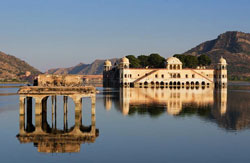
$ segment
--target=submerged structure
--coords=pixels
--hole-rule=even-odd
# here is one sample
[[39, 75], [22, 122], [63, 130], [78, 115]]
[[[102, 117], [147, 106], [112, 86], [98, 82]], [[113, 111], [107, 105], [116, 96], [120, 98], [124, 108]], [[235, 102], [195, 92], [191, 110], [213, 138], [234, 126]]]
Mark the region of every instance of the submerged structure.
[[178, 86], [182, 87], [203, 86], [209, 86], [214, 87], [212, 86], [226, 87], [227, 83], [227, 63], [225, 59], [221, 57], [215, 69], [208, 69], [204, 67], [198, 67], [195, 69], [186, 68], [182, 68], [182, 63], [179, 59], [175, 57], [171, 57], [166, 60], [166, 68], [130, 68], [129, 58], [124, 57], [120, 59], [119, 63], [113, 66], [109, 60], [106, 60], [104, 64], [103, 79], [103, 83], [104, 87], [161, 87]]
[[[95, 118], [95, 111], [96, 91], [95, 87], [81, 85], [81, 79], [77, 76], [72, 76], [47, 75], [49, 76], [42, 75], [37, 77], [37, 86], [29, 86], [21, 87], [18, 92], [20, 96], [19, 98], [20, 102], [20, 130], [17, 137], [20, 143], [33, 143], [37, 147], [39, 152], [52, 153], [79, 152], [82, 143], [93, 143], [99, 134], [99, 130], [96, 129]], [[84, 126], [82, 123], [82, 98], [87, 97], [91, 99], [91, 126]], [[75, 105], [74, 112], [74, 125], [68, 128], [68, 98], [72, 99]], [[63, 129], [57, 129], [57, 113], [58, 109], [62, 109], [63, 111]], [[63, 96], [63, 107], [59, 108], [57, 106], [57, 96]], [[51, 112], [51, 125], [49, 125], [47, 117], [49, 112]], [[51, 99], [51, 108], [48, 108], [48, 99]], [[35, 113], [35, 124], [32, 123], [33, 113]], [[33, 106], [33, 101], [36, 104]]]

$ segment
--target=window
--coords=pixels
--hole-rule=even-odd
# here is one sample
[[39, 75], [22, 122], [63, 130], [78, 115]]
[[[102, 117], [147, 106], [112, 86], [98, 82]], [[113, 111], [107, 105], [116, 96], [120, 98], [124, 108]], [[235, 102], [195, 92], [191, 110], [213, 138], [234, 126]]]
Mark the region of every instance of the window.
[[124, 77], [127, 78], [127, 74], [125, 74]]
[[188, 78], [188, 74], [186, 74], [186, 78]]
[[162, 78], [164, 78], [164, 74], [162, 74]]
[[195, 74], [192, 74], [192, 78], [195, 78]]
[[158, 78], [158, 75], [156, 73], [155, 78]]

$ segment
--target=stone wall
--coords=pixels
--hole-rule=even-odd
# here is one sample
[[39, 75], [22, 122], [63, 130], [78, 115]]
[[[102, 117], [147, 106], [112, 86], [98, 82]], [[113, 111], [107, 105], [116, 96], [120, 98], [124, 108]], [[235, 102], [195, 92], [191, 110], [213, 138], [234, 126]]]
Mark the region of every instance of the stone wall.
[[38, 86], [50, 87], [51, 86], [64, 86], [71, 87], [78, 86], [82, 86], [83, 84], [82, 76], [80, 75], [51, 75], [41, 74], [43, 75], [39, 75], [37, 79], [38, 81]]

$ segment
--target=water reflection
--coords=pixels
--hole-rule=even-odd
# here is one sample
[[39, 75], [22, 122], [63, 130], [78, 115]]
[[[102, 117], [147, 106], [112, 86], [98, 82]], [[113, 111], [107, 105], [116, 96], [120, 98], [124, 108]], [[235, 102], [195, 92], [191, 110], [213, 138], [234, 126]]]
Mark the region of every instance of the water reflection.
[[[84, 126], [82, 123], [82, 94], [71, 96], [63, 96], [63, 106], [64, 118], [63, 129], [57, 129], [57, 95], [50, 95], [42, 94], [44, 95], [26, 96], [20, 95], [20, 123], [19, 121], [20, 129], [19, 133], [17, 137], [20, 143], [33, 143], [35, 147], [37, 147], [38, 152], [55, 153], [80, 152], [80, 148], [82, 143], [93, 143], [99, 135], [99, 131], [96, 127], [95, 104], [95, 96], [91, 97], [91, 126]], [[75, 122], [73, 126], [69, 128], [68, 125], [68, 97], [70, 97], [73, 99], [75, 106]], [[50, 96], [51, 98], [52, 106], [51, 110], [52, 116], [52, 125], [50, 126], [47, 120], [47, 103]], [[35, 111], [35, 125], [32, 124], [32, 111]], [[32, 98], [36, 99], [35, 100], [35, 109], [32, 108]]]
[[245, 92], [229, 92], [229, 98], [227, 88], [218, 89], [208, 88], [187, 89], [185, 88], [176, 89], [174, 88], [163, 88], [165, 89], [157, 88], [123, 88], [118, 91], [106, 90], [103, 93], [105, 98], [104, 103], [106, 109], [109, 110], [112, 108], [112, 104], [114, 104], [116, 109], [118, 109], [124, 115], [130, 116], [137, 115], [148, 115], [155, 118], [165, 113], [177, 117], [194, 116], [194, 115], [198, 116], [204, 120], [211, 122], [215, 122], [221, 127], [227, 130], [238, 130], [250, 127], [250, 97], [246, 95], [241, 94]]

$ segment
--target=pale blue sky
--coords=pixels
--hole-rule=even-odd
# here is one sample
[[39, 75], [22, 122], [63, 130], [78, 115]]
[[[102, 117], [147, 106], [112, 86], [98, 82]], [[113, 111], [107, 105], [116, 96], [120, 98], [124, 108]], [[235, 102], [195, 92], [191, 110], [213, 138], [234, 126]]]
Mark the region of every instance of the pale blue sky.
[[81, 62], [86, 63], [90, 63], [96, 59], [102, 59], [120, 57], [131, 54], [136, 55], [158, 53], [164, 57], [168, 57], [176, 53], [182, 53], [202, 42], [216, 38], [220, 34], [225, 32], [234, 30], [246, 32], [250, 32], [250, 0], [0, 0], [0, 51], [17, 56], [42, 71], [52, 68], [73, 66]]

